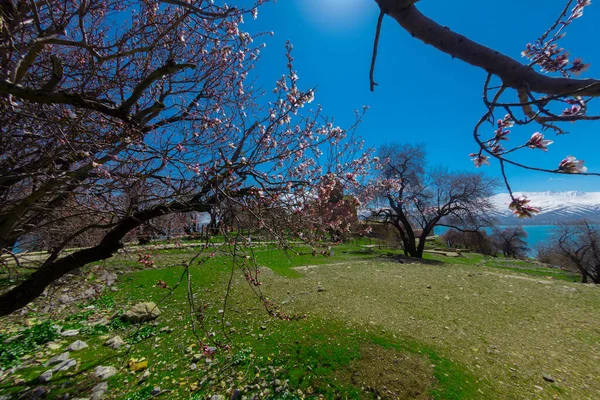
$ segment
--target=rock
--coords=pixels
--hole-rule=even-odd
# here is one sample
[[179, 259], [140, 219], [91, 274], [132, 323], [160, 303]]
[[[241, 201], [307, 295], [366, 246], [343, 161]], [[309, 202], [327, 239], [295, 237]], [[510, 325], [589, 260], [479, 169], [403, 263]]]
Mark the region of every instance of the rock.
[[114, 349], [118, 349], [125, 344], [125, 343], [121, 337], [117, 335], [105, 342], [104, 345]]
[[65, 337], [69, 337], [78, 335], [79, 334], [79, 330], [68, 330], [61, 332], [61, 336]]
[[62, 294], [64, 295], [59, 296], [58, 301], [63, 304], [68, 304], [73, 302], [76, 300], [71, 296], [66, 294]]
[[53, 373], [52, 369], [50, 369], [41, 374], [38, 379], [39, 382], [46, 383], [52, 378], [53, 374]]
[[153, 396], [156, 396], [160, 394], [161, 392], [161, 388], [157, 386], [155, 386], [151, 392], [152, 397]]
[[107, 325], [111, 322], [110, 321], [108, 318], [104, 317], [100, 318], [100, 319], [90, 322], [90, 326], [103, 325]]
[[138, 384], [142, 384], [143, 383], [149, 378], [151, 374], [149, 370], [146, 370], [139, 379]]
[[319, 286], [317, 288], [317, 292], [322, 292], [326, 291], [323, 287]]
[[159, 331], [159, 332], [164, 333], [169, 333], [173, 332], [173, 328], [171, 328], [167, 326], [166, 327], [162, 327]]
[[61, 348], [63, 346], [60, 343], [52, 342], [46, 344], [46, 347], [51, 350], [57, 350]]
[[241, 400], [242, 396], [240, 390], [236, 389], [237, 390], [234, 390], [231, 396], [231, 400]]
[[86, 342], [79, 340], [77, 340], [71, 344], [67, 349], [69, 351], [78, 351], [88, 347], [88, 345]]
[[103, 282], [108, 286], [112, 286], [115, 282], [117, 278], [116, 274], [112, 273], [108, 271], [104, 271], [97, 279], [99, 279], [97, 280]]
[[197, 365], [196, 363], [192, 363], [189, 368], [189, 369], [193, 371], [197, 369]]
[[266, 330], [268, 328], [264, 325], [263, 325], [259, 328], [262, 330]]
[[22, 395], [17, 398], [20, 400], [37, 400], [45, 396], [49, 391], [48, 387], [39, 386], [22, 394]]
[[432, 289], [432, 286], [431, 285], [427, 285], [426, 289], [427, 288], [428, 289]]
[[22, 334], [18, 334], [17, 335], [10, 337], [3, 341], [5, 342], [3, 343], [8, 344], [12, 342], [20, 340], [24, 338], [24, 335]]
[[555, 382], [555, 381], [552, 376], [549, 375], [544, 373], [545, 374], [542, 374], [543, 379], [548, 382], [552, 382], [551, 383]]
[[192, 362], [194, 362], [195, 363], [200, 361], [201, 359], [202, 361], [203, 355], [199, 353], [195, 354], [194, 354], [192, 358]]
[[47, 366], [56, 364], [61, 363], [69, 359], [70, 355], [70, 353], [69, 352], [65, 352], [63, 353], [62, 353], [49, 359], [45, 364]]
[[143, 302], [135, 305], [128, 310], [124, 313], [122, 318], [126, 321], [134, 323], [144, 322], [153, 320], [157, 318], [160, 314], [160, 310], [154, 302]]
[[115, 367], [111, 366], [97, 366], [93, 373], [93, 375], [102, 380], [105, 380], [113, 376], [117, 373], [117, 369]]
[[64, 361], [59, 364], [55, 365], [52, 369], [54, 372], [58, 372], [65, 371], [71, 368], [72, 367], [77, 365], [77, 361], [74, 359], [70, 359], [65, 361]]
[[93, 387], [92, 390], [91, 396], [91, 400], [98, 400], [103, 399], [108, 389], [108, 383], [106, 382], [101, 382]]
[[225, 397], [226, 396], [220, 395], [215, 395], [217, 394], [213, 395], [210, 399], [211, 400], [226, 400]]

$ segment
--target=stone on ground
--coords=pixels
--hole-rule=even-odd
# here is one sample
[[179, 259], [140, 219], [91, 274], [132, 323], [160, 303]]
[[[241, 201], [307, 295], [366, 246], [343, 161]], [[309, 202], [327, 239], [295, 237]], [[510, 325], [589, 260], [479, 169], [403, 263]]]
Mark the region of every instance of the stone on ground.
[[133, 306], [123, 314], [123, 320], [134, 323], [144, 322], [156, 319], [160, 314], [160, 310], [154, 302], [143, 302], [137, 304]]
[[47, 366], [56, 364], [61, 363], [69, 359], [70, 355], [69, 352], [65, 352], [51, 358], [47, 361], [45, 365]]
[[93, 374], [98, 378], [102, 380], [105, 380], [113, 376], [117, 373], [117, 369], [115, 367], [111, 366], [97, 366]]
[[99, 400], [104, 398], [106, 393], [108, 390], [108, 383], [106, 382], [101, 382], [93, 387], [92, 390], [91, 396], [91, 400]]
[[50, 369], [41, 374], [38, 379], [39, 382], [45, 383], [49, 382], [53, 375], [53, 373], [52, 369]]
[[67, 360], [62, 362], [54, 366], [52, 369], [54, 372], [58, 372], [65, 371], [77, 365], [77, 361], [74, 359], [69, 359]]
[[88, 345], [86, 342], [79, 340], [77, 340], [71, 344], [67, 349], [69, 351], [78, 351], [88, 347]]
[[104, 345], [114, 349], [119, 349], [122, 345], [123, 347], [124, 343], [123, 339], [119, 336], [117, 335], [105, 342]]

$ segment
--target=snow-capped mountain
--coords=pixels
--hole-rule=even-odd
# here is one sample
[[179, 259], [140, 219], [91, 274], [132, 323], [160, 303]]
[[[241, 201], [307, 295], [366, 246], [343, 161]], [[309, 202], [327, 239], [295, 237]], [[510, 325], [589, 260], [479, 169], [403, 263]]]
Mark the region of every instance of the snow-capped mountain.
[[525, 197], [531, 202], [528, 204], [541, 210], [533, 219], [521, 219], [514, 216], [507, 206], [512, 202], [508, 193], [497, 194], [491, 198], [498, 210], [499, 225], [521, 224], [550, 225], [563, 222], [564, 223], [575, 222], [579, 220], [586, 219], [594, 223], [600, 223], [600, 192], [580, 192], [576, 191], [558, 192], [547, 192], [514, 192], [515, 197]]

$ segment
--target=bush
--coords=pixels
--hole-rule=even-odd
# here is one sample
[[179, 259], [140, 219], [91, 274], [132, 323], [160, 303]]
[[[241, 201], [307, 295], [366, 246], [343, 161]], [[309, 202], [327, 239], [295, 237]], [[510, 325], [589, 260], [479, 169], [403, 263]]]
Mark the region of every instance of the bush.
[[441, 238], [449, 247], [458, 248], [465, 248], [477, 253], [485, 255], [496, 256], [497, 250], [493, 240], [485, 231], [469, 232], [464, 232], [453, 229], [451, 229], [441, 236]]
[[499, 229], [494, 229], [492, 234], [495, 245], [498, 250], [502, 252], [505, 257], [518, 258], [526, 258], [529, 251], [526, 240], [528, 235], [521, 225], [516, 227], [508, 227], [501, 230]]

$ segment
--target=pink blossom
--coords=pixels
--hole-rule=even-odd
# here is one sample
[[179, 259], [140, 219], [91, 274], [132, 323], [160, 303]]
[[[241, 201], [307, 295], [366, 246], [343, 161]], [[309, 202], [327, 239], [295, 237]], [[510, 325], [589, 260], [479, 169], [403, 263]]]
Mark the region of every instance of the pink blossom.
[[535, 149], [536, 148], [545, 151], [549, 149], [546, 147], [554, 142], [551, 140], [546, 140], [544, 139], [544, 135], [538, 132], [535, 132], [526, 144], [529, 148]]
[[560, 162], [558, 169], [560, 171], [568, 173], [584, 173], [587, 171], [587, 167], [584, 166], [584, 160], [578, 160], [573, 156], [568, 156]]
[[522, 218], [532, 218], [534, 213], [535, 214], [541, 211], [537, 208], [527, 205], [531, 201], [524, 197], [522, 198], [513, 198], [513, 200], [510, 204], [509, 207], [517, 217]]
[[500, 128], [495, 131], [495, 135], [494, 139], [497, 141], [504, 140], [509, 140], [508, 136], [507, 138], [506, 136], [511, 132], [508, 130], [504, 130]]
[[514, 126], [514, 121], [510, 115], [508, 114], [506, 114], [504, 118], [497, 121], [497, 124], [499, 129], [506, 128], [510, 128]]
[[573, 105], [569, 108], [565, 109], [562, 113], [563, 116], [575, 116], [583, 114], [582, 109], [583, 108], [579, 105]]
[[479, 154], [471, 153], [470, 156], [475, 158], [472, 159], [472, 160], [476, 168], [477, 168], [481, 167], [484, 163], [486, 165], [490, 165], [489, 161], [489, 157]]

